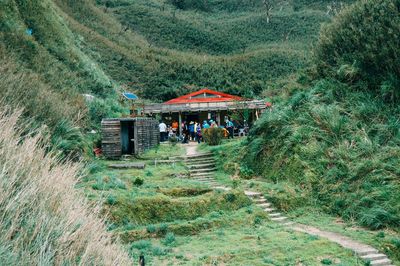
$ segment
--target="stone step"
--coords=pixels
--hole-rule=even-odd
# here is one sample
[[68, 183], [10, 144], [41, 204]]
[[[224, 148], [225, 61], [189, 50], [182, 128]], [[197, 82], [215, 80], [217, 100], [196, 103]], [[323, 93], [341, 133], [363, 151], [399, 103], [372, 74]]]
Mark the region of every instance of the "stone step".
[[263, 203], [259, 203], [256, 205], [262, 208], [270, 207], [271, 205], [271, 203], [265, 202]]
[[244, 191], [245, 195], [249, 197], [251, 197], [258, 198], [262, 196], [262, 194], [258, 192], [248, 191]]
[[215, 162], [215, 159], [212, 157], [202, 157], [204, 158], [200, 158], [188, 159], [184, 161], [187, 163], [191, 163], [206, 162]]
[[274, 208], [265, 208], [264, 211], [269, 212], [271, 212], [275, 210]]
[[207, 153], [201, 153], [193, 155], [183, 156], [177, 156], [167, 158], [170, 160], [188, 160], [200, 158], [205, 158], [209, 157], [212, 158], [213, 154], [209, 152]]
[[379, 253], [375, 254], [370, 254], [361, 256], [362, 259], [369, 260], [371, 261], [374, 260], [386, 259], [387, 257], [386, 255]]
[[281, 216], [281, 213], [270, 213], [269, 216], [272, 217], [277, 217]]
[[193, 181], [198, 182], [209, 182], [213, 180], [210, 179], [203, 179], [199, 180], [197, 179], [193, 179]]
[[190, 160], [202, 158], [213, 158], [213, 154], [211, 153], [200, 153], [193, 155], [189, 155], [185, 157], [186, 160]]
[[206, 178], [210, 178], [214, 176], [214, 173], [210, 172], [211, 173], [198, 173], [190, 174], [191, 177], [196, 178], [200, 178], [204, 177]]
[[282, 225], [287, 226], [293, 225], [295, 223], [293, 222], [284, 222], [286, 223], [282, 223]]
[[260, 203], [264, 203], [268, 201], [264, 198], [262, 197], [258, 198], [252, 200], [257, 204]]
[[191, 179], [198, 181], [202, 181], [207, 180], [205, 181], [215, 180], [213, 178], [209, 177], [195, 177]]
[[370, 265], [375, 266], [386, 266], [391, 265], [391, 260], [387, 258], [385, 259], [370, 261]]
[[286, 220], [288, 218], [286, 217], [283, 216], [279, 217], [275, 217], [271, 218], [272, 221], [281, 222]]
[[190, 173], [205, 173], [214, 172], [218, 169], [214, 168], [204, 168], [200, 169], [196, 169], [190, 170]]
[[188, 166], [188, 167], [190, 170], [195, 169], [200, 169], [215, 168], [216, 164], [215, 166], [215, 163], [211, 163], [209, 164], [197, 164]]
[[231, 188], [219, 185], [220, 186], [215, 186], [212, 188], [217, 189], [218, 189], [222, 190], [227, 191], [231, 190]]
[[373, 254], [379, 254], [379, 251], [373, 248], [366, 248], [368, 249], [364, 249], [356, 251], [356, 253], [360, 256], [368, 255]]

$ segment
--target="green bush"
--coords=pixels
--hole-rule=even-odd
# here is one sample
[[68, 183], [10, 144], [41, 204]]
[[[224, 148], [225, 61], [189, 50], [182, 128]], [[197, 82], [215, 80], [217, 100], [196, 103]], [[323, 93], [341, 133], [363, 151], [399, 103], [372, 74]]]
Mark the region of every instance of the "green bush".
[[151, 242], [148, 240], [141, 240], [137, 241], [133, 243], [132, 242], [131, 249], [137, 249], [142, 251], [145, 250], [150, 249], [152, 246]]
[[357, 2], [342, 12], [334, 19], [333, 23], [329, 24], [322, 28], [321, 35], [315, 50], [317, 68], [322, 76], [334, 76], [342, 80], [351, 84], [356, 83], [361, 87], [368, 87], [373, 90], [381, 93], [387, 99], [393, 101], [400, 98], [400, 61], [396, 58], [400, 47], [399, 41], [400, 31], [399, 0], [368, 0]]
[[321, 260], [321, 264], [326, 265], [332, 265], [333, 263], [331, 259], [325, 258]]
[[144, 183], [144, 179], [139, 177], [136, 177], [134, 181], [133, 182], [134, 185], [137, 186], [142, 186]]
[[167, 233], [163, 241], [162, 241], [164, 245], [168, 246], [172, 246], [175, 245], [176, 238], [175, 237], [174, 233], [170, 232], [168, 233]]
[[109, 205], [115, 205], [117, 202], [117, 198], [113, 195], [109, 195], [107, 198], [106, 203]]
[[221, 144], [223, 137], [223, 129], [219, 128], [209, 128], [207, 129], [202, 129], [202, 135], [204, 140], [207, 144], [211, 146], [215, 146]]
[[146, 231], [151, 234], [155, 233], [157, 231], [157, 227], [153, 224], [151, 224], [146, 227]]

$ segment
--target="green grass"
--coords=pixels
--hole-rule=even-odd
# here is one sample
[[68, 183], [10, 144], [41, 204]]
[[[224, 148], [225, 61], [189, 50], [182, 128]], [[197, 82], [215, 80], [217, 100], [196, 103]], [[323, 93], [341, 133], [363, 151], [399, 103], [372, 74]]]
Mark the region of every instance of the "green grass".
[[[167, 146], [162, 145], [157, 149], [151, 150], [135, 161], [147, 162], [146, 169], [129, 169], [123, 170], [107, 169], [107, 165], [116, 161], [101, 161], [97, 163], [103, 166], [98, 167], [80, 184], [91, 199], [103, 199], [103, 209], [108, 215], [107, 223], [110, 231], [121, 238], [130, 251], [133, 260], [137, 261], [140, 254], [144, 254], [147, 262], [153, 265], [175, 264], [186, 265], [220, 264], [239, 265], [247, 264], [256, 265], [291, 265], [300, 262], [307, 265], [320, 265], [321, 260], [332, 261], [334, 265], [357, 265], [357, 260], [351, 252], [325, 240], [285, 230], [277, 224], [270, 222], [263, 210], [251, 204], [250, 200], [243, 194], [243, 189], [249, 181], [232, 181], [228, 170], [224, 170], [223, 163], [216, 174], [216, 179], [222, 184], [238, 187], [230, 192], [213, 191], [208, 187], [186, 178], [176, 177], [188, 171], [181, 163], [153, 165], [153, 160], [161, 155], [165, 158], [169, 151], [171, 156], [182, 155], [184, 145], [178, 145], [173, 151]], [[218, 160], [226, 160], [223, 151], [231, 151], [247, 139], [224, 141], [223, 146], [211, 147], [204, 145], [198, 146], [201, 151], [213, 150]], [[139, 177], [144, 183], [136, 186], [133, 181]], [[102, 189], [96, 189], [100, 181]]]
[[[330, 259], [335, 262], [334, 265], [357, 265], [356, 259], [351, 252], [345, 250], [325, 240], [312, 238], [306, 235], [283, 230], [280, 226], [272, 224], [264, 218], [255, 223], [255, 215], [244, 210], [238, 212], [227, 217], [231, 221], [226, 225], [204, 231], [200, 234], [192, 236], [175, 236], [174, 246], [165, 245], [165, 239], [153, 239], [149, 241], [152, 247], [140, 250], [133, 248], [132, 252], [135, 259], [143, 250], [153, 265], [162, 264], [199, 265], [219, 265], [223, 264], [234, 265], [293, 265], [300, 262], [307, 265], [320, 265], [319, 261], [323, 259]], [[167, 250], [167, 252], [160, 254], [155, 254], [152, 248], [159, 247]]]
[[[312, 187], [313, 183], [307, 183], [304, 174], [287, 178], [285, 176], [287, 170], [280, 167], [281, 173], [274, 175], [256, 175], [260, 173], [255, 172], [251, 175], [249, 180], [246, 181], [247, 175], [242, 173], [247, 171], [248, 164], [241, 164], [237, 162], [249, 162], [246, 158], [249, 154], [249, 139], [244, 138], [240, 139], [239, 138], [232, 141], [224, 141], [222, 145], [218, 146], [214, 146], [200, 145], [201, 151], [213, 151], [216, 158], [219, 163], [219, 170], [216, 176], [226, 176], [235, 175], [241, 178], [234, 182], [228, 179], [227, 184], [238, 184], [239, 187], [255, 191], [262, 192], [266, 199], [274, 205], [279, 211], [284, 213], [294, 221], [315, 226], [321, 229], [340, 233], [359, 241], [373, 246], [388, 255], [393, 261], [398, 262], [400, 253], [398, 244], [400, 235], [396, 227], [377, 230], [373, 230], [360, 226], [361, 222], [356, 214], [351, 217], [344, 217], [345, 219], [339, 217], [340, 213], [333, 213], [329, 206], [321, 203], [321, 198], [322, 193], [328, 193], [321, 191], [319, 195]], [[264, 161], [258, 159], [251, 164], [253, 170], [258, 167], [266, 167]], [[340, 198], [352, 198], [355, 194], [342, 194]], [[364, 194], [367, 192], [362, 190], [358, 190], [352, 193]], [[379, 191], [379, 189], [385, 190], [385, 187], [381, 187], [377, 186], [374, 190]], [[322, 178], [319, 186], [327, 185]], [[353, 200], [352, 204], [357, 204], [357, 200]], [[388, 203], [384, 202], [383, 209]], [[351, 204], [348, 208], [355, 208]], [[398, 204], [394, 200], [392, 204]], [[360, 213], [366, 210], [358, 210]], [[271, 135], [268, 140], [272, 140]], [[379, 153], [374, 155], [379, 157]], [[350, 182], [347, 186], [351, 186]]]
[[336, 232], [354, 239], [360, 240], [364, 243], [371, 245], [379, 249], [386, 254], [393, 260], [395, 265], [400, 264], [400, 244], [399, 246], [400, 236], [399, 232], [393, 231], [388, 229], [378, 230], [369, 230], [366, 228], [361, 227], [355, 222], [344, 222], [341, 218], [329, 216], [325, 213], [314, 208], [301, 208], [288, 212], [287, 215], [297, 222], [315, 226], [323, 230], [327, 230], [332, 232]]

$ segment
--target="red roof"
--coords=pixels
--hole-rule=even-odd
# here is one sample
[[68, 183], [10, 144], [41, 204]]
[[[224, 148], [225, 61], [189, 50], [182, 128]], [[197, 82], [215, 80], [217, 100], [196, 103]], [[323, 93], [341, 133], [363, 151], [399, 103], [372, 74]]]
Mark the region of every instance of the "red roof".
[[233, 101], [244, 100], [241, 97], [228, 94], [215, 91], [208, 89], [201, 89], [201, 90], [170, 100], [164, 103], [167, 104], [177, 104], [192, 103], [213, 102], [218, 102]]

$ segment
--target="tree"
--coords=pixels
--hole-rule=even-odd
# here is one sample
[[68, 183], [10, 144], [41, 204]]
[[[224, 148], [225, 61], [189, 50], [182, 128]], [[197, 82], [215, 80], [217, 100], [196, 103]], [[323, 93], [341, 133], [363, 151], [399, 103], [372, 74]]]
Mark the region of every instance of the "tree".
[[265, 10], [267, 18], [267, 23], [271, 22], [270, 21], [271, 16], [271, 12], [273, 8], [273, 0], [262, 0], [263, 4], [263, 5], [265, 8]]

